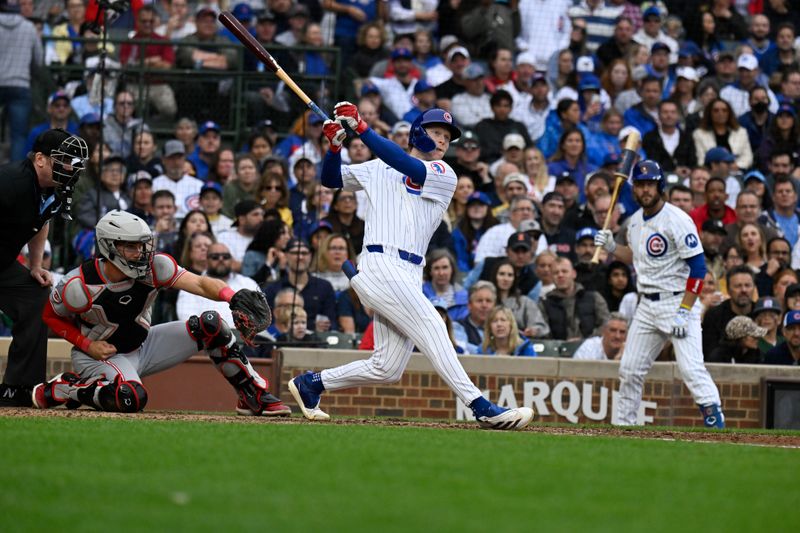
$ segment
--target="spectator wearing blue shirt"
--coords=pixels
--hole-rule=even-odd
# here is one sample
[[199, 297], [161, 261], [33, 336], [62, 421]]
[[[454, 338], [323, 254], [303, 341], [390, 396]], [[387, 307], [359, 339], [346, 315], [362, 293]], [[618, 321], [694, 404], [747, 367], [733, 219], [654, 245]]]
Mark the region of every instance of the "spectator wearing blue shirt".
[[535, 357], [536, 353], [530, 341], [520, 334], [513, 313], [506, 307], [498, 306], [491, 311], [484, 326], [484, 337], [480, 349], [480, 354], [491, 355], [528, 356]]
[[670, 70], [669, 64], [670, 50], [669, 46], [661, 42], [657, 42], [652, 45], [650, 60], [645, 66], [645, 70], [647, 75], [655, 77], [661, 81], [662, 91], [662, 98], [667, 99], [672, 94], [674, 85], [676, 80], [674, 72]]
[[70, 120], [71, 109], [69, 96], [63, 91], [57, 91], [49, 96], [47, 103], [47, 113], [50, 120], [33, 127], [30, 131], [25, 146], [25, 153], [30, 152], [33, 147], [35, 139], [43, 132], [52, 129], [59, 128], [64, 129], [72, 134], [78, 134], [78, 125]]
[[221, 127], [215, 122], [211, 121], [207, 121], [200, 126], [198, 132], [197, 145], [194, 151], [185, 158], [194, 165], [198, 179], [205, 180], [208, 175], [211, 162], [219, 150], [221, 142]]
[[336, 21], [334, 29], [334, 45], [340, 48], [342, 64], [348, 64], [349, 57], [355, 53], [359, 27], [364, 23], [377, 19], [380, 1], [376, 0], [322, 0], [321, 4], [324, 9], [336, 14]]
[[[253, 17], [253, 12], [251, 7], [246, 3], [242, 2], [236, 4], [233, 8], [231, 12], [234, 17], [235, 18], [244, 25], [248, 32], [255, 37], [256, 35], [255, 29], [250, 25]], [[226, 38], [232, 42], [237, 44], [241, 41], [226, 27], [217, 32], [219, 35]]]
[[443, 301], [448, 313], [453, 320], [460, 320], [466, 317], [468, 313], [467, 304], [468, 297], [467, 292], [455, 281], [456, 267], [455, 259], [447, 249], [434, 249], [427, 257], [423, 275], [425, 281], [423, 285], [423, 292], [428, 299], [432, 301], [436, 299]]
[[639, 92], [642, 101], [628, 109], [623, 116], [625, 125], [635, 127], [640, 133], [643, 136], [650, 131], [657, 128], [658, 105], [662, 98], [662, 89], [661, 80], [653, 76], [647, 76], [640, 81]]
[[761, 65], [767, 55], [776, 47], [774, 42], [769, 38], [770, 30], [770, 23], [769, 18], [762, 14], [754, 14], [750, 20], [749, 37], [743, 42], [751, 48], [759, 63]]
[[585, 202], [584, 186], [586, 176], [598, 168], [586, 161], [586, 140], [583, 132], [575, 127], [565, 131], [561, 136], [557, 150], [548, 166], [549, 175], [558, 176], [568, 174], [572, 176], [579, 188], [579, 203]]
[[487, 230], [497, 224], [497, 220], [490, 211], [491, 200], [485, 193], [476, 191], [469, 196], [466, 203], [466, 213], [457, 223], [452, 234], [456, 255], [458, 269], [462, 272], [468, 272], [475, 266], [474, 261], [476, 248], [478, 243]]
[[562, 133], [568, 129], [577, 128], [581, 130], [585, 138], [589, 136], [589, 130], [580, 122], [581, 118], [581, 112], [579, 104], [576, 100], [566, 98], [558, 102], [555, 110], [551, 111], [546, 120], [545, 132], [538, 141], [538, 146], [545, 157], [549, 159], [557, 150]]
[[792, 310], [786, 313], [783, 322], [783, 334], [786, 340], [779, 344], [767, 352], [765, 356], [764, 363], [774, 365], [792, 365], [796, 366], [800, 365], [800, 311]]

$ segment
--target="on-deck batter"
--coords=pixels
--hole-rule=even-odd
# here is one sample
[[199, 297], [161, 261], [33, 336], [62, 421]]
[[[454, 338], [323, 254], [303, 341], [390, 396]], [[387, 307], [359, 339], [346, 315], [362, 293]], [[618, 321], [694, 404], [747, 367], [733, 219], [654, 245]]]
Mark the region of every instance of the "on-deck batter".
[[[400, 379], [415, 345], [430, 359], [436, 371], [463, 402], [471, 407], [481, 427], [497, 429], [518, 429], [528, 424], [534, 415], [531, 408], [503, 409], [484, 399], [459, 362], [439, 314], [422, 292], [423, 258], [429, 242], [454, 194], [457, 178], [451, 167], [441, 160], [451, 141], [459, 138], [460, 132], [449, 113], [439, 109], [427, 110], [413, 123], [410, 135], [411, 155], [406, 154], [399, 146], [377, 135], [360, 117], [356, 105], [343, 101], [335, 107], [335, 121], [326, 121], [324, 131], [331, 143], [323, 165], [322, 183], [328, 187], [365, 192], [368, 203], [365, 216], [365, 245], [360, 257], [358, 274], [350, 263], [345, 268], [354, 289], [363, 303], [374, 310], [375, 351], [370, 359], [296, 377], [289, 382], [289, 388], [307, 419], [326, 420], [330, 417], [318, 408], [322, 391], [346, 388], [372, 383], [392, 383]], [[347, 124], [379, 158], [358, 165], [342, 166], [339, 150], [346, 135], [341, 123]]]
[[701, 291], [706, 270], [702, 246], [694, 223], [686, 213], [663, 200], [665, 181], [659, 165], [652, 160], [638, 162], [633, 171], [633, 194], [641, 209], [633, 214], [627, 230], [629, 246], [617, 245], [610, 230], [602, 230], [595, 238], [595, 244], [603, 247], [625, 263], [634, 263], [640, 300], [631, 325], [619, 369], [620, 385], [617, 418], [620, 425], [636, 425], [645, 377], [667, 340], [671, 340], [675, 350], [677, 363], [684, 380], [700, 409], [706, 426], [724, 428], [724, 418], [721, 410], [719, 392], [703, 363], [700, 306], [697, 297]]

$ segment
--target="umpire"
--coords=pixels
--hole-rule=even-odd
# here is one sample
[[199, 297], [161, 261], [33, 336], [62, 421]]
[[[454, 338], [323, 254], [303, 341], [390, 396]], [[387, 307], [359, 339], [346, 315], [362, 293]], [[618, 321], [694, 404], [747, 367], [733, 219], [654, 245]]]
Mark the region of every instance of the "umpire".
[[[61, 129], [51, 129], [40, 134], [26, 159], [0, 166], [0, 310], [13, 321], [12, 340], [8, 352], [7, 367], [0, 389], [0, 407], [31, 406], [31, 388], [46, 379], [47, 327], [41, 318], [42, 308], [49, 295], [48, 287], [53, 283], [50, 273], [42, 268], [43, 251], [48, 234], [50, 218], [68, 208], [72, 189], [85, 166], [88, 150], [84, 140]], [[30, 270], [17, 261], [21, 248], [27, 243], [29, 248]]]

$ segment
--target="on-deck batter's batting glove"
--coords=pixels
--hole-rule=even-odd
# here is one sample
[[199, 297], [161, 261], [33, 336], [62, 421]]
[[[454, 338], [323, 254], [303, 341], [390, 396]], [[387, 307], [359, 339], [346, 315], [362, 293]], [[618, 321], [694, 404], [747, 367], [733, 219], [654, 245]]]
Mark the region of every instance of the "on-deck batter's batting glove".
[[230, 308], [232, 312], [235, 327], [241, 334], [242, 339], [247, 345], [254, 346], [253, 337], [260, 332], [265, 330], [271, 322], [271, 313], [264, 294], [260, 291], [241, 289], [235, 293], [230, 302]]
[[686, 337], [690, 314], [690, 310], [680, 306], [673, 320], [671, 335], [678, 339]]
[[368, 124], [361, 118], [356, 105], [346, 101], [335, 104], [334, 111], [335, 120], [344, 125], [345, 124], [352, 130], [359, 135], [368, 129]]
[[347, 136], [346, 132], [340, 123], [329, 119], [323, 123], [323, 131], [330, 143], [330, 151], [337, 154], [341, 149], [343, 142]]
[[606, 229], [600, 231], [596, 234], [594, 238], [594, 242], [595, 246], [601, 247], [610, 253], [613, 253], [616, 249], [617, 245], [614, 239], [613, 234], [611, 230]]

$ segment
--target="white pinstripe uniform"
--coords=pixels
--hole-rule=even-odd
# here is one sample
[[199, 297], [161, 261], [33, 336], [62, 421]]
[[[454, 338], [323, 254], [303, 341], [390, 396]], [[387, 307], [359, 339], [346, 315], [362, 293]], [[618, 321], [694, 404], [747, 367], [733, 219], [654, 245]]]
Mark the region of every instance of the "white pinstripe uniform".
[[153, 193], [162, 190], [169, 190], [175, 196], [176, 210], [175, 218], [180, 221], [191, 210], [200, 208], [199, 198], [201, 189], [203, 185], [203, 181], [191, 176], [184, 174], [180, 180], [175, 181], [164, 175], [156, 177], [153, 181]]
[[[637, 288], [641, 298], [629, 330], [620, 366], [620, 387], [617, 411], [618, 423], [622, 425], [635, 425], [645, 377], [667, 340], [671, 340], [675, 349], [677, 363], [684, 380], [698, 405], [720, 404], [719, 392], [703, 363], [700, 311], [701, 305], [698, 299], [691, 311], [685, 339], [671, 336], [672, 320], [681, 304], [690, 268], [684, 260], [704, 252], [695, 226], [688, 214], [666, 202], [662, 209], [652, 217], [645, 219], [641, 209], [632, 215], [627, 231], [628, 242], [633, 253], [633, 262], [637, 275]], [[659, 295], [657, 300], [652, 299], [652, 295]]]
[[[428, 357], [437, 372], [466, 405], [482, 395], [459, 362], [440, 315], [421, 291], [423, 263], [417, 264], [401, 259], [401, 253], [424, 257], [428, 244], [454, 194], [457, 178], [451, 167], [442, 161], [424, 162], [427, 172], [425, 183], [420, 187], [381, 160], [377, 159], [352, 166], [342, 165], [343, 189], [352, 191], [365, 190], [367, 199], [364, 248], [359, 260], [359, 272], [350, 283], [363, 303], [375, 310], [374, 325], [375, 349], [372, 358], [321, 371], [324, 389], [334, 390], [378, 382], [391, 383], [400, 379], [415, 345]], [[368, 252], [367, 247], [381, 244], [383, 252]]]

